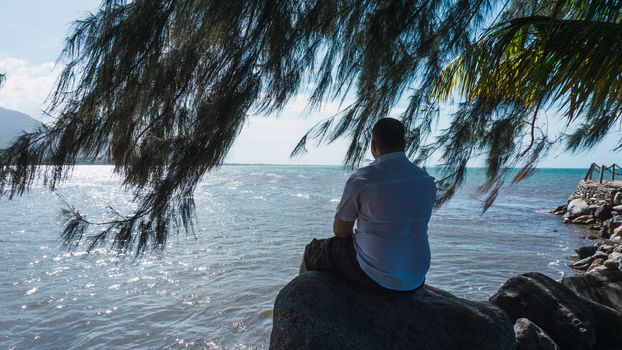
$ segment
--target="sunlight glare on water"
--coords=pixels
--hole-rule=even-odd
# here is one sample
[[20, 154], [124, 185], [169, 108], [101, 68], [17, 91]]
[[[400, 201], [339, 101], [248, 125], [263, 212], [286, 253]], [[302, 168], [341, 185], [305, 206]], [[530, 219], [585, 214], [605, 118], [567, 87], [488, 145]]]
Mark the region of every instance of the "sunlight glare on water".
[[[0, 272], [0, 347], [17, 349], [90, 348], [94, 349], [127, 348], [264, 349], [268, 346], [272, 320], [272, 307], [278, 291], [296, 275], [304, 246], [314, 237], [328, 237], [335, 208], [348, 175], [339, 167], [295, 166], [226, 166], [205, 178], [196, 191], [197, 222], [196, 237], [173, 236], [162, 256], [148, 256], [135, 264], [102, 248], [88, 255], [80, 248], [74, 252], [66, 252], [58, 238], [63, 226], [58, 215], [63, 203], [56, 195], [40, 187], [13, 201], [0, 200], [0, 249], [5, 267]], [[582, 175], [582, 170], [543, 170], [518, 186], [507, 188], [492, 208], [482, 217], [474, 188], [481, 182], [482, 172], [475, 169], [464, 189], [450, 203], [434, 213], [429, 230], [433, 259], [427, 283], [447, 290], [459, 296], [486, 300], [509, 276], [528, 271], [539, 271], [556, 278], [572, 272], [565, 264], [574, 247], [582, 245], [581, 230], [564, 225], [547, 211], [564, 202]], [[124, 192], [109, 166], [78, 166], [72, 179], [57, 190], [64, 198], [92, 220], [107, 219], [109, 204], [122, 213], [132, 209], [131, 196]]]

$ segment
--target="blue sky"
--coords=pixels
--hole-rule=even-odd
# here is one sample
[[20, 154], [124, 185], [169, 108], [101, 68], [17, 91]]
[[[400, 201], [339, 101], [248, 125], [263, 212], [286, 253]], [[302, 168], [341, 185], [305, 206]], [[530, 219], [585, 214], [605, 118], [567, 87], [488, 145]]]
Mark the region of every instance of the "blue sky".
[[[63, 41], [73, 21], [98, 9], [99, 0], [9, 0], [3, 2], [0, 14], [0, 72], [7, 72], [7, 82], [0, 92], [0, 106], [20, 111], [42, 120], [46, 120], [45, 114], [41, 113], [46, 98], [53, 87], [59, 68], [55, 63], [63, 46]], [[331, 145], [317, 148], [310, 147], [308, 154], [296, 159], [290, 159], [288, 155], [301, 136], [318, 121], [338, 111], [339, 107], [338, 103], [328, 103], [323, 110], [313, 113], [305, 118], [301, 117], [307, 98], [302, 95], [290, 102], [279, 115], [263, 116], [250, 116], [244, 129], [234, 144], [227, 161], [238, 163], [301, 164], [341, 164], [348, 143], [344, 139]], [[604, 143], [593, 151], [576, 154], [563, 153], [560, 147], [554, 148], [546, 159], [540, 163], [540, 167], [587, 168], [592, 161], [601, 164], [621, 163], [619, 154], [612, 151], [621, 134], [618, 128], [607, 137]], [[560, 130], [562, 122], [549, 111], [550, 130]], [[438, 125], [442, 127], [447, 124], [448, 117], [442, 117]], [[476, 161], [472, 165], [477, 166], [480, 164]]]

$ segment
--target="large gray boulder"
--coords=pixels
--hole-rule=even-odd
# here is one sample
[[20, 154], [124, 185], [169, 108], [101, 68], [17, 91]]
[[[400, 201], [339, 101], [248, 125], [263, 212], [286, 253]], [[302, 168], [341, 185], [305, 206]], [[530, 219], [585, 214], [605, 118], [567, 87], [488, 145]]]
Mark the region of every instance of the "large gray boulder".
[[275, 302], [270, 350], [289, 349], [457, 349], [492, 350], [515, 349], [513, 326], [504, 312], [486, 302], [478, 302], [461, 299], [447, 292], [427, 286], [413, 293], [403, 294], [366, 291], [346, 283], [333, 274], [318, 272], [308, 272], [295, 278], [280, 291]]
[[[610, 307], [622, 313], [622, 271], [618, 270], [601, 270], [601, 271], [563, 278], [561, 283], [579, 295], [591, 300]], [[622, 333], [622, 327], [619, 332]], [[622, 349], [622, 344], [619, 345]]]
[[581, 297], [563, 285], [546, 276], [539, 273], [527, 273], [509, 279], [490, 300], [508, 314], [513, 321], [522, 318], [527, 318], [538, 326], [563, 350], [589, 350], [593, 349], [606, 350], [622, 349], [622, 314], [610, 308]]
[[585, 214], [589, 213], [589, 208], [588, 204], [582, 199], [578, 198], [570, 201], [567, 206], [567, 213], [571, 215], [569, 216], [576, 217]]

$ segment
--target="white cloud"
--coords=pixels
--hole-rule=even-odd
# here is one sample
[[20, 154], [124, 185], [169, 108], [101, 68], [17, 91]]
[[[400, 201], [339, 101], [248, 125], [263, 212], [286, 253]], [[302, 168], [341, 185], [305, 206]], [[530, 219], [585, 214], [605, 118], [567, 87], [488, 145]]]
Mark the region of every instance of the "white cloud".
[[327, 102], [321, 110], [305, 114], [308, 99], [307, 95], [299, 95], [286, 105], [282, 112], [277, 115], [263, 116], [250, 116], [241, 133], [236, 140], [226, 162], [237, 163], [299, 164], [341, 164], [347, 148], [348, 140], [341, 139], [330, 145], [323, 145], [319, 147], [314, 147], [315, 141], [309, 141], [307, 145], [308, 153], [294, 159], [289, 158], [289, 155], [300, 139], [309, 129], [322, 120], [340, 111], [340, 105], [336, 102]]
[[59, 73], [59, 68], [55, 68], [54, 63], [33, 64], [25, 60], [12, 57], [0, 57], [0, 72], [5, 73], [6, 77], [5, 83], [0, 90], [0, 106], [6, 108], [19, 111], [30, 115], [41, 120], [47, 120], [42, 111], [46, 99], [52, 90], [57, 77]]

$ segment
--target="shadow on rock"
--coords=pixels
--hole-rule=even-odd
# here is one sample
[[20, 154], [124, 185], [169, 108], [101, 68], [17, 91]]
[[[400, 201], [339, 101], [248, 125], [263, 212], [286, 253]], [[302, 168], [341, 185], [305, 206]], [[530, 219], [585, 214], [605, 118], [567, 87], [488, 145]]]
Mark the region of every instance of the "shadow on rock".
[[509, 279], [490, 300], [508, 314], [513, 321], [523, 318], [528, 319], [539, 327], [563, 350], [613, 349], [622, 349], [622, 315], [613, 309], [576, 295], [572, 290], [544, 275], [539, 273], [527, 273]]

